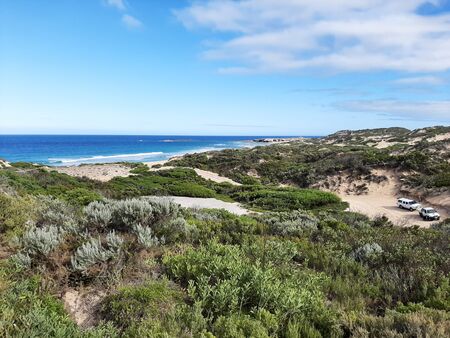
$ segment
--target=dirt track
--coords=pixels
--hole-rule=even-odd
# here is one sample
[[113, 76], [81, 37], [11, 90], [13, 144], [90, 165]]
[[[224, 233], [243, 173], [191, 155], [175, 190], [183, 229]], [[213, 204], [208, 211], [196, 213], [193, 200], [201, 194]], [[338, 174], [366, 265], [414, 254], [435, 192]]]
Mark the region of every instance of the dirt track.
[[251, 212], [244, 208], [238, 203], [226, 202], [212, 198], [201, 198], [187, 197], [173, 196], [169, 196], [174, 202], [186, 208], [212, 209], [223, 209], [228, 211], [231, 213], [238, 215], [243, 215], [248, 214]]
[[[433, 222], [422, 220], [417, 211], [410, 211], [398, 208], [395, 203], [399, 197], [404, 197], [408, 198], [410, 196], [398, 196], [398, 189], [399, 183], [395, 174], [388, 172], [378, 172], [377, 175], [383, 175], [387, 177], [387, 181], [378, 184], [374, 183], [367, 184], [368, 190], [366, 194], [357, 195], [345, 193], [345, 188], [335, 192], [345, 201], [349, 202], [351, 211], [359, 212], [365, 214], [370, 217], [374, 217], [382, 215], [387, 216], [396, 226], [407, 226], [418, 225], [422, 227], [429, 227]], [[435, 207], [440, 214], [443, 220], [449, 216], [446, 210], [438, 206], [424, 203], [424, 206], [428, 206]]]

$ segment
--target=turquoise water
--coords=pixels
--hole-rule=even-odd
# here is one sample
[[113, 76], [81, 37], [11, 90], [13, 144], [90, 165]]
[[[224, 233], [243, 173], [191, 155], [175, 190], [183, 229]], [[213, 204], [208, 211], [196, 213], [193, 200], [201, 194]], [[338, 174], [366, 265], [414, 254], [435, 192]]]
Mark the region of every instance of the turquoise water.
[[220, 150], [228, 148], [235, 148], [250, 147], [256, 144], [250, 141], [258, 136], [122, 136], [92, 135], [0, 135], [0, 157], [11, 162], [23, 161], [51, 165], [77, 165], [87, 163], [101, 163], [125, 161], [153, 161], [164, 160], [176, 155], [211, 150]]

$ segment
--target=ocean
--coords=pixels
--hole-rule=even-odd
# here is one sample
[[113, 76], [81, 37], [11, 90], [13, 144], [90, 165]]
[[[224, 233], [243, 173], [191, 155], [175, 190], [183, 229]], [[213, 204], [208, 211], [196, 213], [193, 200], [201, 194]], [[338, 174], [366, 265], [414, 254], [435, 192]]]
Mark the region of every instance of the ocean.
[[[48, 165], [75, 165], [93, 163], [102, 163], [126, 161], [132, 162], [145, 161], [155, 161], [164, 160], [174, 156], [190, 153], [231, 148], [251, 147], [257, 145], [250, 140], [263, 137], [254, 136], [131, 136], [117, 135], [113, 136], [103, 135], [0, 135], [0, 158], [12, 162], [24, 161]], [[283, 136], [270, 136], [274, 138]]]

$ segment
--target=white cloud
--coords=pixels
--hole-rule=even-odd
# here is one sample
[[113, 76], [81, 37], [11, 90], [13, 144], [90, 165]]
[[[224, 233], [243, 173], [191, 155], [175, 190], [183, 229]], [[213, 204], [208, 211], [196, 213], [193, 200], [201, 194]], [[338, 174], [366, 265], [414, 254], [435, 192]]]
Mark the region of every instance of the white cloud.
[[124, 14], [122, 17], [122, 21], [124, 25], [128, 27], [128, 28], [135, 29], [139, 28], [143, 26], [142, 22], [136, 18], [128, 14]]
[[420, 76], [416, 77], [411, 77], [401, 78], [394, 81], [393, 82], [394, 84], [403, 85], [432, 85], [430, 86], [437, 85], [441, 85], [446, 83], [447, 82], [443, 79], [439, 77], [435, 76]]
[[126, 8], [126, 6], [124, 0], [106, 0], [106, 4], [110, 6], [115, 7], [120, 10], [125, 10]]
[[[357, 71], [390, 70], [413, 72], [438, 72], [450, 69], [450, 13], [445, 13], [440, 15], [426, 16], [418, 14], [417, 8], [425, 3], [425, 0], [348, 0], [344, 1], [328, 0], [207, 0], [200, 2], [196, 2], [185, 8], [174, 12], [176, 16], [188, 29], [205, 28], [215, 33], [222, 33], [223, 40], [206, 50], [204, 54], [205, 58], [234, 61], [236, 65], [220, 70], [224, 72], [274, 72], [295, 71], [307, 68], [328, 69], [339, 71]], [[439, 0], [433, 0], [433, 5], [439, 5]]]
[[358, 101], [343, 101], [335, 105], [342, 110], [357, 112], [367, 112], [387, 114], [398, 117], [421, 119], [435, 119], [439, 120], [450, 121], [450, 101], [413, 101], [383, 100], [362, 100]]

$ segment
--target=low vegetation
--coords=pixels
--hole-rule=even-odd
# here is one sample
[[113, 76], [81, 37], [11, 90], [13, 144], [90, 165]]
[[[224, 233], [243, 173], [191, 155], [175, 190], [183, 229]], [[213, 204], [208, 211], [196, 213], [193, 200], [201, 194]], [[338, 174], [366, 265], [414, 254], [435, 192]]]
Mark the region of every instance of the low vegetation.
[[[402, 337], [448, 337], [450, 333], [450, 235], [448, 219], [427, 229], [395, 227], [384, 217], [372, 219], [357, 213], [344, 211], [346, 205], [333, 194], [306, 188], [314, 179], [352, 165], [362, 173], [370, 166], [395, 163], [399, 158], [383, 150], [370, 152], [358, 145], [347, 148], [332, 145], [328, 148], [314, 141], [312, 145], [277, 146], [217, 153], [209, 160], [202, 159], [202, 155], [187, 156], [178, 163], [185, 165], [193, 161], [207, 169], [218, 168], [244, 183], [241, 187], [207, 181], [185, 168], [150, 173], [144, 166], [136, 165], [132, 176], [103, 183], [77, 178], [22, 164], [0, 170], [0, 336], [11, 337]], [[246, 216], [237, 216], [222, 210], [183, 209], [169, 200], [147, 195], [176, 195], [212, 197], [241, 202], [259, 212]], [[81, 292], [89, 290], [99, 290], [99, 303], [87, 309], [90, 322], [88, 327], [75, 324], [80, 311], [64, 297], [67, 291]], [[274, 184], [294, 180], [301, 188], [284, 188]], [[276, 154], [281, 151], [308, 150], [312, 153]], [[342, 152], [341, 162], [331, 153], [339, 148]], [[257, 169], [260, 178], [247, 175], [250, 169]], [[437, 171], [436, 175], [445, 182], [445, 173]], [[409, 131], [401, 131], [398, 137], [407, 137]]]
[[[370, 181], [379, 178], [370, 176], [371, 170], [375, 168], [394, 170], [407, 174], [406, 187], [433, 189], [446, 188], [450, 186], [448, 175], [450, 171], [450, 154], [448, 150], [450, 145], [450, 137], [434, 142], [433, 137], [450, 132], [450, 127], [435, 127], [411, 131], [400, 128], [395, 128], [355, 131], [342, 131], [321, 139], [309, 139], [305, 142], [301, 142], [244, 149], [186, 155], [182, 158], [170, 162], [171, 165], [193, 167], [216, 172], [245, 184], [254, 184], [258, 182], [265, 184], [288, 184], [303, 188], [311, 187], [329, 177], [349, 170], [355, 179], [365, 177]], [[383, 140], [388, 146], [380, 148], [374, 147]]]

